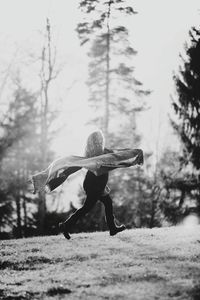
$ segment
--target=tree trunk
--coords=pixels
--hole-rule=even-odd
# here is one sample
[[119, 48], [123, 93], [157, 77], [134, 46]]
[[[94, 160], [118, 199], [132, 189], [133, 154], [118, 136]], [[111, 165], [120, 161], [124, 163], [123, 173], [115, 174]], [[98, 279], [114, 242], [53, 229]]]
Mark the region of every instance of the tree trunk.
[[26, 200], [24, 196], [23, 201], [23, 206], [24, 218], [23, 222], [24, 220], [23, 225], [24, 223], [24, 236], [26, 236], [27, 230], [27, 213]]
[[[106, 143], [110, 144], [109, 143], [108, 138], [109, 116], [109, 112], [110, 92], [110, 28], [109, 24], [110, 16], [111, 5], [111, 1], [108, 2], [107, 22], [107, 26], [106, 45], [106, 77], [105, 100], [104, 112], [103, 121], [103, 130]], [[101, 205], [100, 208], [100, 226], [101, 230], [104, 230], [105, 228], [105, 214], [103, 205]]]
[[21, 220], [22, 222], [21, 217], [21, 206], [20, 195], [18, 195], [20, 194], [16, 195], [16, 203], [17, 219], [17, 225], [16, 238], [21, 238], [22, 236], [22, 231]]
[[187, 192], [183, 189], [181, 192], [181, 196], [179, 202], [179, 208], [181, 208], [184, 202], [185, 197], [186, 193]]
[[45, 233], [45, 223], [46, 207], [46, 199], [45, 192], [42, 191], [40, 192], [39, 193], [38, 211], [38, 232], [40, 235], [44, 235]]
[[[41, 165], [42, 169], [45, 169], [47, 167], [48, 139], [48, 123], [49, 101], [49, 94], [48, 94], [50, 82], [53, 80], [52, 75], [53, 69], [51, 53], [51, 31], [49, 19], [47, 19], [46, 27], [47, 39], [47, 50], [45, 46], [42, 51], [42, 67], [41, 71], [42, 81], [42, 89], [41, 91], [44, 102], [44, 105], [42, 102], [41, 121], [41, 158], [42, 156]], [[40, 192], [39, 194], [38, 213], [38, 226], [39, 234], [42, 235], [45, 233], [45, 227], [44, 229], [45, 224], [46, 206], [46, 199], [45, 192]], [[48, 72], [46, 75], [45, 72], [45, 65], [46, 63]], [[47, 58], [46, 55], [46, 49], [47, 51]]]
[[[48, 138], [48, 127], [47, 123], [48, 107], [49, 100], [48, 95], [48, 83], [46, 83], [46, 87], [45, 85], [43, 92], [44, 98], [44, 106], [42, 112], [41, 131], [41, 153], [42, 157], [41, 164], [41, 168], [44, 169], [47, 167], [47, 157], [48, 141], [47, 136]], [[40, 191], [42, 192], [39, 192], [38, 213], [38, 226], [39, 234], [42, 235], [45, 233], [45, 225], [46, 205], [46, 196], [44, 191]]]
[[151, 216], [149, 224], [149, 228], [153, 228], [155, 223], [155, 219], [156, 205], [156, 201], [154, 200], [152, 200], [151, 215]]
[[104, 117], [103, 126], [105, 139], [108, 143], [108, 134], [109, 120], [110, 114], [109, 116], [110, 89], [110, 24], [109, 26], [111, 7], [111, 1], [108, 2], [107, 22], [107, 26], [106, 45], [106, 79], [105, 98]]

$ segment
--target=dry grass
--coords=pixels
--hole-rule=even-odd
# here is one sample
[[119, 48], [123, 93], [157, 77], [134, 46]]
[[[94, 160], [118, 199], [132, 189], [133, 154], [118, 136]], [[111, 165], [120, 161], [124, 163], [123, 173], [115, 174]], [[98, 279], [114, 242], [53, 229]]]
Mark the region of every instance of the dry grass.
[[68, 241], [62, 236], [43, 237], [4, 241], [0, 241], [0, 299], [8, 300], [17, 299], [115, 299], [163, 299], [182, 299], [200, 300], [200, 226], [196, 226], [191, 229], [181, 228], [144, 229], [130, 230], [121, 233], [114, 237], [109, 237], [108, 232], [72, 235], [72, 239]]

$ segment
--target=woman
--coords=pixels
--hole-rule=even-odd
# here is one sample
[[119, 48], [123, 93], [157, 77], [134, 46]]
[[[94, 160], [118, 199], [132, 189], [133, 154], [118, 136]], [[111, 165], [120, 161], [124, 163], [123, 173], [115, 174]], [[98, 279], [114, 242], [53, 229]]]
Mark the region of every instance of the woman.
[[[108, 179], [108, 172], [101, 175], [97, 176], [91, 171], [87, 171], [87, 173], [83, 183], [83, 187], [85, 191], [86, 195], [86, 199], [82, 207], [75, 212], [72, 216], [63, 223], [59, 224], [60, 229], [63, 233], [66, 238], [70, 239], [69, 231], [81, 217], [85, 216], [94, 206], [98, 200], [104, 204], [105, 208], [105, 212], [107, 224], [111, 235], [112, 236], [126, 229], [125, 225], [116, 226], [114, 219], [113, 210], [112, 200], [109, 194], [110, 190], [107, 185]], [[94, 132], [88, 137], [85, 156], [88, 158], [98, 156], [107, 153], [112, 152], [104, 148], [104, 137], [100, 131]]]
[[141, 149], [119, 149], [112, 151], [104, 148], [104, 138], [100, 130], [91, 134], [88, 138], [86, 146], [85, 157], [75, 156], [67, 156], [56, 160], [51, 163], [48, 168], [32, 176], [31, 180], [34, 187], [34, 193], [41, 191], [52, 191], [64, 182], [69, 176], [82, 168], [86, 168], [88, 170], [84, 180], [83, 185], [86, 195], [86, 199], [82, 207], [75, 212], [72, 216], [63, 223], [60, 223], [59, 226], [61, 231], [67, 239], [70, 239], [69, 231], [74, 226], [78, 219], [86, 215], [94, 206], [99, 199], [104, 205], [107, 224], [111, 235], [112, 236], [125, 229], [125, 225], [116, 226], [114, 218], [112, 200], [109, 194], [109, 189], [107, 185], [108, 179], [108, 172], [118, 168], [130, 167], [138, 164], [139, 165], [143, 163], [143, 153]]

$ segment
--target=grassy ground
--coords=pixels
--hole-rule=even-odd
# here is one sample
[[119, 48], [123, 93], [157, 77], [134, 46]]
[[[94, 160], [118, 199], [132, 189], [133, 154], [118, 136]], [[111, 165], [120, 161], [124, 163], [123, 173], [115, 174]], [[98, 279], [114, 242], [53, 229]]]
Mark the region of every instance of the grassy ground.
[[74, 234], [69, 242], [62, 235], [56, 236], [4, 241], [0, 241], [0, 299], [8, 300], [17, 299], [122, 299], [163, 299], [182, 299], [200, 300], [200, 225], [191, 228], [177, 227], [154, 229], [146, 229], [128, 230], [110, 238], [108, 232], [84, 234]]

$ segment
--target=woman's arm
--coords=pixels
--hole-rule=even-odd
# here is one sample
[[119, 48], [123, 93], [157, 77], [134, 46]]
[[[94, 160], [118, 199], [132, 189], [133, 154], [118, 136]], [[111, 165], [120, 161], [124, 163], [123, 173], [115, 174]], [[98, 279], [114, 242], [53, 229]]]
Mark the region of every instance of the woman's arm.
[[104, 154], [113, 153], [114, 153], [114, 151], [110, 149], [106, 148], [104, 148]]
[[81, 167], [69, 167], [60, 174], [59, 175], [59, 176], [50, 180], [47, 185], [48, 185], [49, 188], [51, 192], [52, 191], [63, 183], [68, 177], [69, 176], [77, 171], [81, 169]]

